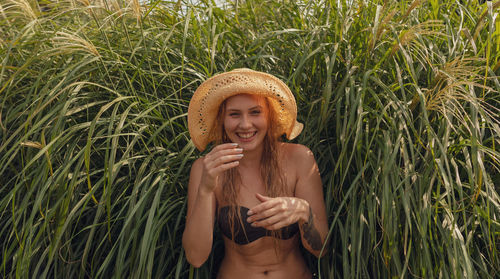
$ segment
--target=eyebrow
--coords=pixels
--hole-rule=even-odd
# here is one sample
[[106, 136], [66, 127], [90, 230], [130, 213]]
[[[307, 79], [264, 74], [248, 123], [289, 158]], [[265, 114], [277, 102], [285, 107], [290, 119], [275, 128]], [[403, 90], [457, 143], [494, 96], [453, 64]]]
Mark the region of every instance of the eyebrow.
[[[253, 107], [252, 107], [247, 110], [261, 109], [264, 108], [260, 105], [258, 105]], [[239, 109], [229, 108], [228, 111], [240, 111]]]

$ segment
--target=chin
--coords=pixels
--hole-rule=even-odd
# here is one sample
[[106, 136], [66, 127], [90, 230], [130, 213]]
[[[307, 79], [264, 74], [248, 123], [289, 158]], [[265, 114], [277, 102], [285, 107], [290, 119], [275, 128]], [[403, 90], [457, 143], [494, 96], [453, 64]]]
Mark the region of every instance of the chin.
[[254, 144], [247, 144], [239, 143], [239, 145], [243, 150], [244, 151], [251, 151], [257, 149], [257, 146]]

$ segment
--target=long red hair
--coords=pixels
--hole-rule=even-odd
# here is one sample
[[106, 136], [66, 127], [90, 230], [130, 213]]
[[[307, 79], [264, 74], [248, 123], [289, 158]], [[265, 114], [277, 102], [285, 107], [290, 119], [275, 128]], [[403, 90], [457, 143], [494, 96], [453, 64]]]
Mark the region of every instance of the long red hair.
[[[263, 141], [263, 150], [260, 165], [260, 171], [261, 177], [265, 185], [265, 195], [271, 197], [288, 196], [292, 194], [287, 191], [282, 168], [279, 163], [280, 153], [278, 146], [281, 135], [277, 136], [276, 129], [276, 114], [269, 104], [269, 100], [264, 96], [267, 109], [268, 129], [265, 137]], [[242, 183], [238, 168], [232, 168], [224, 173], [220, 181], [222, 189], [222, 197], [223, 203], [227, 203], [229, 207], [229, 214], [228, 218], [231, 228], [233, 228], [235, 220], [243, 226], [242, 219], [237, 202], [240, 187]], [[212, 130], [216, 139], [215, 144], [229, 143], [230, 141], [224, 129], [224, 118], [227, 98], [219, 108], [215, 126]], [[272, 236], [280, 237], [279, 231], [273, 231]], [[231, 230], [233, 240], [235, 232]]]

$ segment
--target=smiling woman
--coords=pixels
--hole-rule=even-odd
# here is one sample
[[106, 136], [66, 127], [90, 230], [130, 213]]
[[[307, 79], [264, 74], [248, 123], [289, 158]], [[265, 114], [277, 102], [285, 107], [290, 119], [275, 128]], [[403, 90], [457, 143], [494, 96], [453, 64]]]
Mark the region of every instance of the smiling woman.
[[300, 252], [299, 241], [314, 255], [319, 256], [327, 235], [328, 229], [320, 175], [312, 152], [303, 145], [279, 142], [282, 135], [292, 139], [300, 133], [303, 125], [296, 121], [296, 104], [292, 93], [283, 82], [271, 75], [246, 69], [240, 69], [217, 75], [206, 81], [198, 88], [191, 99], [188, 115], [189, 129], [194, 144], [202, 151], [210, 141], [216, 145], [208, 154], [193, 163], [188, 190], [188, 209], [183, 243], [188, 261], [196, 267], [201, 266], [209, 256], [213, 241], [213, 229], [216, 220], [224, 236], [225, 255], [218, 273], [218, 278], [262, 278], [311, 278], [312, 276]]
[[255, 150], [263, 140], [266, 135], [268, 127], [268, 122], [269, 110], [264, 97], [247, 94], [240, 94], [227, 99], [224, 105], [224, 131], [230, 141], [237, 144], [246, 151]]
[[[244, 270], [242, 256], [256, 272], [274, 277], [290, 262], [298, 263], [288, 271], [309, 275], [295, 249], [301, 241], [314, 252], [323, 242], [320, 197], [314, 158], [323, 178], [326, 212], [330, 223], [328, 253], [320, 261], [308, 252], [302, 253], [309, 268], [325, 278], [500, 278], [500, 33], [499, 0], [389, 1], [246, 0], [238, 1], [187, 0], [175, 1], [151, 0], [0, 0], [0, 278], [208, 278], [218, 270], [221, 277]], [[225, 146], [233, 142], [225, 132], [223, 109], [242, 93], [265, 97], [269, 131], [262, 143], [261, 169], [248, 167], [253, 154], [242, 141], [236, 148]], [[285, 222], [279, 230], [261, 227], [254, 205], [269, 204], [265, 197], [276, 198], [285, 207], [296, 208], [299, 223]], [[190, 98], [200, 84], [199, 93], [191, 103], [190, 118], [194, 143], [206, 155], [191, 167], [200, 155], [190, 141], [186, 113]], [[274, 77], [261, 73], [243, 74], [241, 70], [208, 77], [238, 67], [250, 67], [282, 77], [293, 93]], [[304, 128], [297, 141], [306, 146], [283, 143], [299, 134], [294, 95]], [[190, 208], [183, 250], [180, 242], [188, 203]], [[185, 250], [190, 261], [198, 265], [209, 255], [202, 268], [195, 269], [186, 261]], [[313, 219], [303, 224], [305, 209], [311, 208]], [[216, 200], [215, 209], [205, 207], [206, 197]], [[234, 154], [232, 158], [217, 157], [220, 150]], [[216, 175], [217, 187], [212, 192], [209, 182]], [[210, 243], [214, 225], [219, 236]], [[221, 266], [224, 242], [228, 251]], [[250, 136], [238, 130], [240, 139]]]

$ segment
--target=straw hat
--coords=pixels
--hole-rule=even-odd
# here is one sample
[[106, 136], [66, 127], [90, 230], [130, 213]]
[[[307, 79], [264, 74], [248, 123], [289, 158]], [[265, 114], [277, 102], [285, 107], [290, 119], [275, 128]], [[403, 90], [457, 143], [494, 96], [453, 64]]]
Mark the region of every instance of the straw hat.
[[214, 126], [220, 106], [224, 100], [232, 96], [240, 94], [252, 94], [267, 97], [270, 105], [276, 115], [276, 129], [279, 136], [285, 134], [290, 141], [301, 133], [303, 125], [296, 120], [297, 112], [296, 102], [294, 96], [286, 84], [279, 79], [269, 74], [248, 69], [242, 68], [219, 74], [212, 77], [201, 84], [194, 93], [191, 99], [188, 110], [188, 127], [191, 138], [196, 147], [201, 151], [205, 149], [207, 144], [215, 140], [215, 136], [212, 130]]

